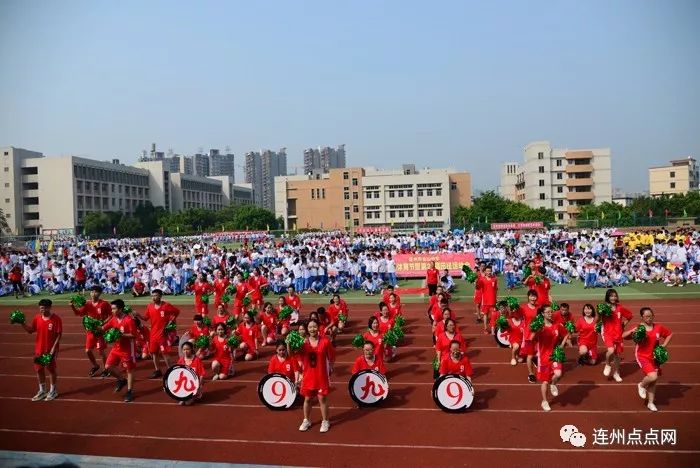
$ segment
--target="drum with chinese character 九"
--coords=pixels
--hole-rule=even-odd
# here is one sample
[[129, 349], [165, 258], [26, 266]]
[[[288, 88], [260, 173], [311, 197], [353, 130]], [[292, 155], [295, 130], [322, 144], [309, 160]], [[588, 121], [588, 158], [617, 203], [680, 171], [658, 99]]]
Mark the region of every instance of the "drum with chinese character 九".
[[174, 400], [181, 401], [186, 401], [191, 399], [198, 394], [200, 387], [200, 381], [198, 376], [194, 370], [188, 366], [182, 365], [174, 365], [165, 372], [163, 379], [163, 384], [165, 393]]
[[388, 381], [384, 375], [374, 370], [363, 370], [351, 376], [348, 385], [349, 394], [354, 402], [361, 406], [371, 406], [378, 405], [388, 397], [389, 387]]

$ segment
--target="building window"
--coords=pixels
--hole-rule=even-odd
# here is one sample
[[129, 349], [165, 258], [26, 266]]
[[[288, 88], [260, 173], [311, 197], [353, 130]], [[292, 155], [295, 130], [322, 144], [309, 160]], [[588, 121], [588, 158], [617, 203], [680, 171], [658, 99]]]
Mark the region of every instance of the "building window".
[[545, 171], [545, 170], [544, 166], [539, 166], [538, 170], [540, 174], [541, 173], [544, 173]]
[[418, 210], [418, 216], [420, 217], [424, 217], [424, 210]]
[[436, 189], [435, 191], [435, 195], [437, 196], [441, 196], [441, 189]]
[[348, 172], [344, 172], [343, 174], [343, 178], [344, 180], [348, 180], [349, 178], [349, 174]]
[[407, 190], [406, 192], [406, 196], [408, 197], [412, 197], [413, 195], [413, 190]]
[[433, 194], [433, 193], [432, 189], [427, 189], [426, 192], [426, 196], [432, 196]]
[[456, 190], [457, 188], [457, 183], [455, 182], [450, 182], [450, 189], [452, 190]]
[[431, 210], [427, 210], [427, 215], [428, 217], [432, 217], [433, 215], [433, 211]]
[[321, 198], [325, 199], [325, 188], [322, 188], [321, 191]]
[[358, 200], [359, 198], [359, 193], [357, 192], [353, 192], [353, 198], [354, 200]]
[[9, 172], [9, 167], [4, 167], [4, 172]]
[[358, 180], [357, 178], [353, 178], [352, 181], [352, 185], [354, 186], [358, 186]]
[[539, 199], [541, 200], [545, 200], [545, 195], [544, 193], [540, 193], [539, 195]]
[[394, 198], [395, 194], [395, 192], [393, 191], [389, 191], [389, 198]]
[[675, 182], [671, 182], [670, 184], [670, 188], [673, 189], [675, 189], [676, 185], [676, 183]]
[[359, 226], [359, 219], [355, 218], [354, 220], [353, 218], [353, 226]]
[[675, 171], [671, 171], [670, 173], [670, 177], [673, 178], [675, 178]]
[[540, 160], [544, 159], [544, 153], [542, 152], [538, 152], [538, 159]]
[[561, 167], [562, 165], [562, 161], [561, 159], [557, 159], [556, 161], [556, 165], [557, 167]]
[[418, 190], [417, 193], [418, 196], [420, 197], [424, 195], [424, 191], [422, 190]]
[[389, 213], [389, 217], [391, 218], [395, 218], [396, 214], [396, 212], [394, 211], [390, 211]]
[[314, 199], [315, 199], [315, 189], [311, 189], [311, 198]]
[[404, 196], [404, 192], [403, 190], [399, 190], [398, 193], [398, 197], [402, 197]]
[[557, 193], [563, 193], [563, 188], [562, 186], [558, 186], [557, 189]]
[[563, 174], [561, 173], [557, 173], [556, 178], [558, 180], [562, 180], [563, 178]]
[[539, 181], [539, 185], [540, 187], [544, 187], [545, 183], [545, 181], [541, 179]]
[[350, 214], [349, 212], [345, 212], [344, 214], [344, 218], [345, 220], [349, 220], [350, 218]]
[[353, 205], [353, 211], [354, 213], [358, 213], [359, 211], [359, 206], [357, 205]]
[[6, 188], [10, 186], [10, 184], [9, 183], [5, 183], [5, 185], [4, 185]]
[[563, 207], [563, 200], [558, 200], [557, 202], [557, 206]]
[[5, 203], [10, 203], [10, 199], [8, 198], [6, 198], [5, 201]]
[[564, 216], [563, 213], [558, 213], [557, 216], [559, 220], [563, 220]]
[[350, 198], [350, 194], [346, 192], [345, 194], [344, 192], [344, 198], [345, 200], [349, 200]]

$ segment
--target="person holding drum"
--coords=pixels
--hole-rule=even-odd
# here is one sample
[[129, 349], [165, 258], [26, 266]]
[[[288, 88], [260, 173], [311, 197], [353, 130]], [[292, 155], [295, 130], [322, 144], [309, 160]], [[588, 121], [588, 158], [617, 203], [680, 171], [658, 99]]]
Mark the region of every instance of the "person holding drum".
[[368, 329], [362, 336], [366, 343], [368, 341], [373, 343], [374, 347], [374, 352], [378, 359], [383, 360], [385, 352], [383, 342], [383, 337], [379, 330], [379, 321], [377, 317], [373, 316], [369, 318], [368, 325]]
[[182, 365], [192, 368], [199, 378], [199, 389], [195, 397], [189, 400], [179, 402], [180, 405], [191, 405], [196, 400], [200, 400], [202, 396], [205, 371], [204, 366], [200, 359], [196, 356], [193, 343], [187, 341], [182, 344], [181, 348], [183, 356], [179, 359], [177, 364]]
[[301, 382], [299, 369], [297, 360], [291, 357], [288, 352], [286, 343], [282, 340], [278, 340], [275, 344], [276, 350], [276, 354], [272, 356], [269, 362], [267, 372], [270, 374], [277, 373], [285, 375], [290, 381], [296, 383], [297, 385]]
[[462, 349], [463, 343], [458, 340], [452, 340], [449, 344], [448, 352], [444, 353], [443, 358], [440, 360], [439, 371], [440, 376], [451, 374], [463, 376], [471, 382], [473, 370], [469, 359]]
[[383, 360], [379, 359], [375, 353], [375, 347], [374, 342], [369, 340], [364, 343], [361, 356], [356, 359], [351, 369], [351, 374], [355, 374], [364, 370], [373, 370], [385, 375], [386, 373], [386, 369]]
[[456, 323], [453, 319], [449, 318], [445, 322], [445, 330], [440, 335], [436, 337], [436, 342], [435, 346], [438, 362], [442, 362], [442, 359], [449, 354], [451, 345], [456, 340], [460, 345], [460, 349], [464, 352], [466, 352], [466, 342], [460, 333], [457, 328]]
[[243, 321], [238, 326], [235, 333], [239, 335], [242, 341], [237, 351], [239, 351], [243, 354], [245, 361], [250, 361], [254, 359], [258, 356], [258, 348], [261, 338], [260, 329], [253, 319], [253, 315], [249, 312], [244, 314]]
[[223, 380], [234, 374], [232, 351], [228, 344], [227, 327], [224, 323], [218, 323], [215, 328], [215, 336], [212, 338], [210, 346], [213, 353], [212, 367], [213, 375], [212, 380]]
[[300, 431], [307, 431], [312, 425], [310, 418], [313, 398], [318, 397], [322, 418], [320, 432], [324, 433], [328, 431], [330, 426], [327, 396], [329, 392], [329, 376], [332, 372], [335, 359], [335, 353], [329, 339], [319, 334], [319, 323], [315, 320], [309, 320], [307, 327], [309, 336], [305, 341], [299, 352], [303, 361], [303, 369], [300, 393], [304, 398], [303, 412], [304, 418], [299, 428]]

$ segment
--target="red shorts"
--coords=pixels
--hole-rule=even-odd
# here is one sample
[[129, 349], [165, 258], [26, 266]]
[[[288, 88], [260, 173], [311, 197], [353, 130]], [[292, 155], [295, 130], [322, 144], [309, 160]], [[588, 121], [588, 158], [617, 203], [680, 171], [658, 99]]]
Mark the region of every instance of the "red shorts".
[[579, 347], [581, 346], [585, 346], [588, 350], [587, 355], [592, 359], [597, 362], [598, 354], [597, 346], [595, 343], [591, 344], [587, 343], [579, 343]]
[[318, 389], [312, 389], [306, 388], [302, 386], [299, 393], [306, 398], [310, 398], [318, 396], [327, 396], [329, 393], [329, 387], [325, 387]]
[[614, 338], [607, 336], [603, 336], [603, 341], [606, 348], [614, 348], [614, 353], [618, 354], [622, 354], [623, 350], [623, 344], [621, 338]]
[[481, 292], [477, 290], [474, 294], [473, 299], [473, 303], [477, 305], [481, 305], [482, 301], [482, 294]]
[[561, 370], [563, 373], [563, 368], [562, 363], [549, 361], [549, 356], [544, 356], [547, 362], [543, 363], [538, 363], [537, 370], [537, 380], [541, 382], [551, 382], [555, 370]]
[[52, 373], [55, 373], [57, 368], [57, 354], [59, 353], [56, 353], [50, 364], [47, 366], [43, 366], [39, 364], [35, 363], [33, 365], [35, 372], [37, 372], [43, 369], [45, 369]]
[[97, 336], [91, 332], [86, 332], [86, 342], [85, 347], [86, 351], [94, 349], [101, 350], [106, 349], [106, 344], [103, 336]]
[[156, 353], [168, 353], [169, 349], [166, 336], [155, 336], [151, 335], [149, 339], [148, 346], [149, 353], [153, 354]]
[[641, 369], [644, 374], [647, 375], [651, 373], [657, 373], [657, 375], [661, 375], [661, 367], [657, 366], [654, 360], [646, 357], [640, 356], [636, 357], [637, 362]]
[[106, 367], [115, 367], [120, 366], [124, 369], [128, 371], [133, 370], [136, 366], [135, 357], [128, 353], [119, 352], [112, 349], [109, 354], [106, 361]]
[[227, 374], [229, 373], [232, 366], [232, 362], [231, 358], [214, 358], [212, 362], [217, 361], [220, 365], [219, 373]]
[[489, 323], [492, 328], [496, 326], [496, 322], [500, 314], [500, 312], [492, 305], [489, 306], [483, 305], [481, 307], [481, 311], [485, 316], [489, 318]]
[[519, 351], [521, 357], [532, 356], [536, 354], [533, 342], [530, 340], [525, 340], [522, 345]]

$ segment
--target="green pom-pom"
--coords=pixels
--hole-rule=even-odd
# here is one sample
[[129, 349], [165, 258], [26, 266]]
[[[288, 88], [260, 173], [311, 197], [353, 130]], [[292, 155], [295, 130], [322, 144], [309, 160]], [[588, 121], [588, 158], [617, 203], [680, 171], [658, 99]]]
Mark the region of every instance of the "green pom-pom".
[[509, 328], [509, 323], [505, 316], [500, 315], [502, 316], [499, 316], [496, 322], [496, 327], [501, 330], [508, 330]]
[[226, 320], [226, 325], [228, 328], [232, 328], [236, 326], [237, 325], [237, 321], [236, 317], [232, 316], [229, 316]]
[[293, 313], [294, 309], [290, 306], [285, 305], [285, 306], [281, 308], [280, 312], [278, 315], [278, 320], [284, 320], [290, 317], [291, 317], [292, 313]]
[[13, 324], [23, 324], [26, 322], [26, 318], [24, 314], [24, 313], [19, 310], [15, 310], [10, 313], [10, 323]]
[[399, 341], [403, 339], [405, 335], [401, 327], [395, 324], [391, 329], [396, 336]]
[[505, 299], [507, 303], [509, 308], [512, 310], [517, 310], [519, 307], [519, 302], [517, 298], [510, 296]]
[[205, 335], [200, 335], [195, 341], [195, 346], [198, 348], [209, 348], [210, 344], [209, 336]]
[[133, 310], [131, 306], [129, 305], [125, 305], [123, 311], [127, 314], [132, 314], [133, 312]]
[[82, 324], [86, 330], [95, 334], [101, 331], [102, 323], [100, 320], [86, 315], [82, 319]]
[[365, 340], [362, 334], [356, 334], [353, 338], [351, 343], [353, 347], [358, 348], [362, 348], [364, 344]]
[[472, 271], [472, 270], [470, 266], [466, 264], [464, 264], [461, 269], [466, 274], [467, 274]]
[[660, 345], [656, 345], [653, 351], [654, 360], [657, 365], [662, 365], [668, 361], [669, 356], [668, 351], [666, 347]]
[[559, 304], [557, 302], [553, 301], [550, 306], [553, 312], [554, 311], [558, 311], [560, 308]]
[[230, 295], [235, 295], [237, 291], [234, 285], [230, 285], [226, 288], [225, 292]]
[[533, 320], [530, 324], [530, 327], [529, 327], [532, 332], [537, 332], [541, 330], [544, 326], [544, 317], [540, 314], [538, 314]]
[[597, 305], [597, 310], [598, 314], [602, 317], [610, 317], [612, 314], [612, 307], [610, 304], [606, 303], [601, 303]]
[[45, 353], [43, 354], [34, 358], [35, 363], [45, 367], [49, 365], [53, 360], [53, 355], [50, 353]]
[[388, 346], [394, 347], [398, 345], [399, 339], [394, 329], [390, 329], [384, 334], [383, 339], [383, 343]]
[[602, 321], [597, 321], [595, 327], [595, 332], [599, 334], [601, 333], [602, 329]]
[[201, 299], [200, 299], [202, 303], [207, 304], [209, 303], [211, 294], [202, 294]]
[[569, 334], [571, 334], [575, 333], [575, 326], [573, 322], [569, 321], [566, 321], [564, 325], [567, 330]]
[[252, 309], [246, 311], [246, 314], [250, 316], [250, 317], [254, 319], [257, 315], [258, 314], [258, 310], [256, 308], [252, 308]]
[[432, 364], [433, 370], [437, 372], [439, 369], [439, 363], [437, 355], [435, 355], [433, 359]]
[[647, 332], [645, 326], [641, 323], [635, 330], [632, 335], [633, 339], [635, 343], [641, 343], [645, 341], [647, 337]]
[[195, 276], [191, 276], [187, 281], [187, 286], [191, 286], [190, 287], [195, 283], [196, 279], [196, 277]]
[[472, 270], [470, 266], [465, 264], [464, 266], [463, 264], [462, 270], [465, 274], [465, 278], [467, 282], [473, 283], [475, 282], [477, 278], [477, 274]]
[[537, 277], [536, 275], [534, 280], [537, 285], [541, 284], [542, 280], [543, 280], [542, 277], [538, 276]]
[[206, 327], [211, 327], [212, 323], [212, 319], [207, 316], [203, 316], [202, 321], [203, 325], [208, 326]]
[[242, 274], [242, 276], [244, 280], [248, 280], [249, 276], [250, 278], [250, 273], [248, 271], [244, 271]]
[[405, 325], [406, 321], [405, 317], [403, 315], [399, 314], [395, 316], [395, 322], [396, 326], [402, 327]]
[[290, 331], [285, 339], [285, 341], [289, 346], [291, 350], [295, 351], [301, 349], [304, 343], [304, 339], [299, 332], [294, 330]]
[[70, 301], [75, 307], [80, 308], [84, 306], [86, 302], [86, 298], [80, 294], [75, 294], [70, 296]]
[[177, 326], [175, 322], [174, 321], [170, 321], [166, 324], [165, 329], [165, 331], [168, 332], [173, 332], [177, 330]]
[[224, 294], [223, 296], [222, 294], [221, 301], [222, 303], [227, 304], [231, 301], [231, 296], [228, 294]]
[[251, 298], [248, 296], [247, 296], [243, 298], [242, 303], [245, 307], [249, 306], [251, 302]]
[[232, 334], [227, 340], [227, 345], [231, 348], [237, 348], [240, 346], [241, 340], [239, 336], [234, 334]]
[[120, 339], [122, 334], [120, 330], [118, 329], [113, 327], [106, 331], [104, 335], [105, 341], [108, 343], [113, 343]]
[[523, 269], [523, 281], [532, 275], [532, 271], [530, 267], [529, 266], [525, 266]]
[[338, 320], [341, 322], [345, 322], [347, 321], [347, 317], [346, 315], [341, 313], [341, 314], [338, 315]]
[[549, 359], [552, 362], [564, 363], [566, 360], [566, 358], [564, 350], [561, 346], [555, 346], [555, 347]]

